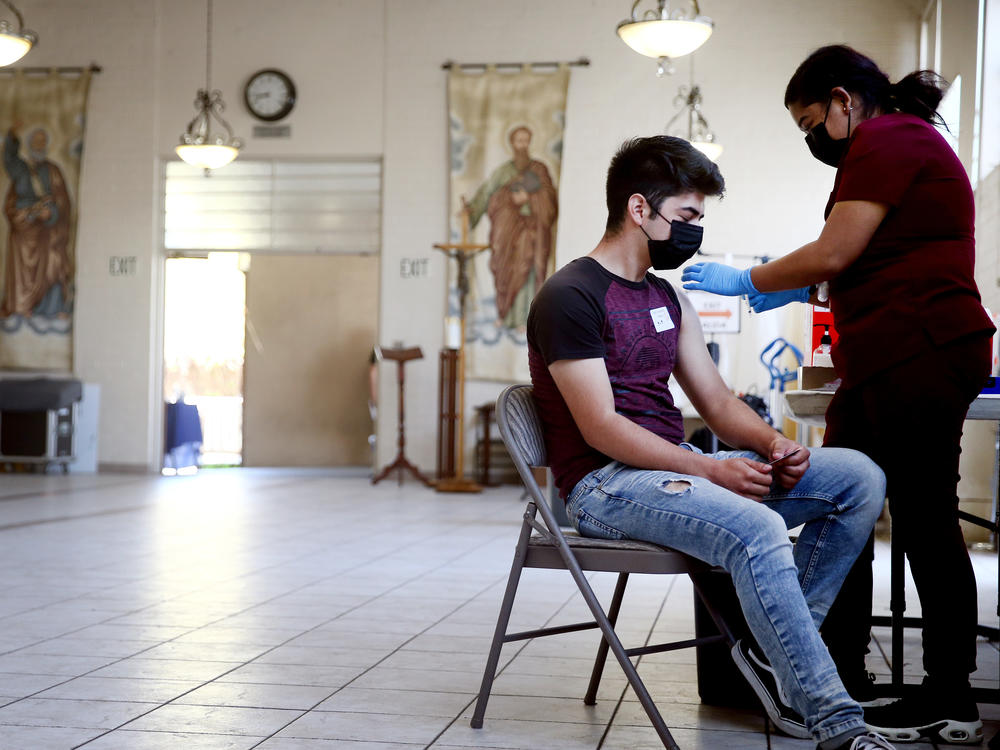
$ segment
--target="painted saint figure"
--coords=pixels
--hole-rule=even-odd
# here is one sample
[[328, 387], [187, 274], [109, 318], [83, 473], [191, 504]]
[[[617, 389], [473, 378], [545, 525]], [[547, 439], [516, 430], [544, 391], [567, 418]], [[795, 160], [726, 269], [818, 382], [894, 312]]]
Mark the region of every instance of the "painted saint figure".
[[27, 139], [27, 159], [19, 155], [20, 143], [16, 125], [8, 131], [4, 140], [4, 167], [11, 184], [4, 201], [4, 212], [10, 227], [2, 304], [0, 308], [0, 316], [63, 315], [70, 311], [72, 269], [68, 247], [70, 235], [70, 202], [63, 175], [58, 166], [47, 158], [49, 136], [42, 127], [32, 130]]
[[470, 227], [475, 227], [485, 213], [490, 219], [489, 241], [491, 252], [489, 266], [494, 278], [498, 322], [505, 327], [523, 330], [526, 325], [528, 310], [535, 293], [546, 279], [554, 238], [553, 229], [558, 213], [557, 192], [546, 165], [528, 155], [532, 132], [526, 126], [518, 126], [509, 135], [513, 158], [496, 169], [474, 195], [468, 207]]

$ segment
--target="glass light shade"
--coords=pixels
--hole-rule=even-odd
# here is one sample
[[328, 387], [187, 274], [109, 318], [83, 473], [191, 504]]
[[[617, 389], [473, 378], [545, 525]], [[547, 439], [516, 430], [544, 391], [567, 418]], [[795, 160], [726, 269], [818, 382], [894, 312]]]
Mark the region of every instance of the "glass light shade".
[[639, 54], [654, 58], [666, 57], [675, 58], [689, 54], [699, 48], [712, 35], [713, 25], [709, 19], [701, 17], [691, 20], [666, 20], [624, 21], [617, 28], [617, 32], [621, 39]]
[[702, 153], [714, 162], [717, 161], [723, 151], [723, 147], [719, 144], [715, 142], [703, 141], [690, 141], [691, 145]]
[[34, 39], [28, 36], [24, 36], [9, 32], [5, 33], [0, 33], [0, 66], [4, 66], [9, 65], [21, 59], [30, 50], [33, 45]]
[[231, 146], [211, 144], [180, 144], [175, 149], [177, 155], [184, 161], [193, 166], [204, 169], [215, 169], [226, 165], [233, 161], [238, 155], [238, 149]]

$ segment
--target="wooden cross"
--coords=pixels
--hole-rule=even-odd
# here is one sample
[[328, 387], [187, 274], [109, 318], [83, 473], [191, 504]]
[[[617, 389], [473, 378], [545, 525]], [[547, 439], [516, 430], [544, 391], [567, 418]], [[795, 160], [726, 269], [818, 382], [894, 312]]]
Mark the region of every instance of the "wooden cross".
[[482, 489], [477, 483], [464, 479], [464, 394], [465, 366], [464, 361], [466, 330], [466, 299], [469, 291], [468, 262], [478, 253], [489, 248], [489, 244], [478, 244], [469, 242], [469, 205], [462, 196], [461, 227], [461, 241], [457, 243], [439, 243], [432, 246], [442, 251], [450, 258], [458, 262], [458, 278], [460, 325], [460, 335], [457, 362], [458, 383], [456, 388], [458, 395], [457, 424], [457, 457], [454, 477], [443, 478], [435, 484], [439, 492], [477, 492]]

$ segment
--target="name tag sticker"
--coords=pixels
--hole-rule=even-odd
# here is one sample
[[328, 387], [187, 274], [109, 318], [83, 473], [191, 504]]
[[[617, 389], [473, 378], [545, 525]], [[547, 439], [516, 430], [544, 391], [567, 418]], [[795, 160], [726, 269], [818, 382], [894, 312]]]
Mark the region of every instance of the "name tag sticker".
[[656, 332], [663, 332], [674, 328], [674, 324], [668, 312], [667, 308], [665, 306], [649, 310], [651, 317]]

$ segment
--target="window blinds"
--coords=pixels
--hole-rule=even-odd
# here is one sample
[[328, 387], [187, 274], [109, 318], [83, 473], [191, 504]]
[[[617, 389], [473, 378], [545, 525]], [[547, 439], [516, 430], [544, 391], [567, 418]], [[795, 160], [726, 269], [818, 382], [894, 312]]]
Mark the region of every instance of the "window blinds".
[[165, 168], [164, 249], [175, 252], [228, 250], [250, 252], [356, 254], [378, 254], [380, 247], [381, 203], [381, 160], [373, 159], [310, 161], [253, 161], [241, 159], [206, 177], [201, 170], [179, 161], [168, 161]]

